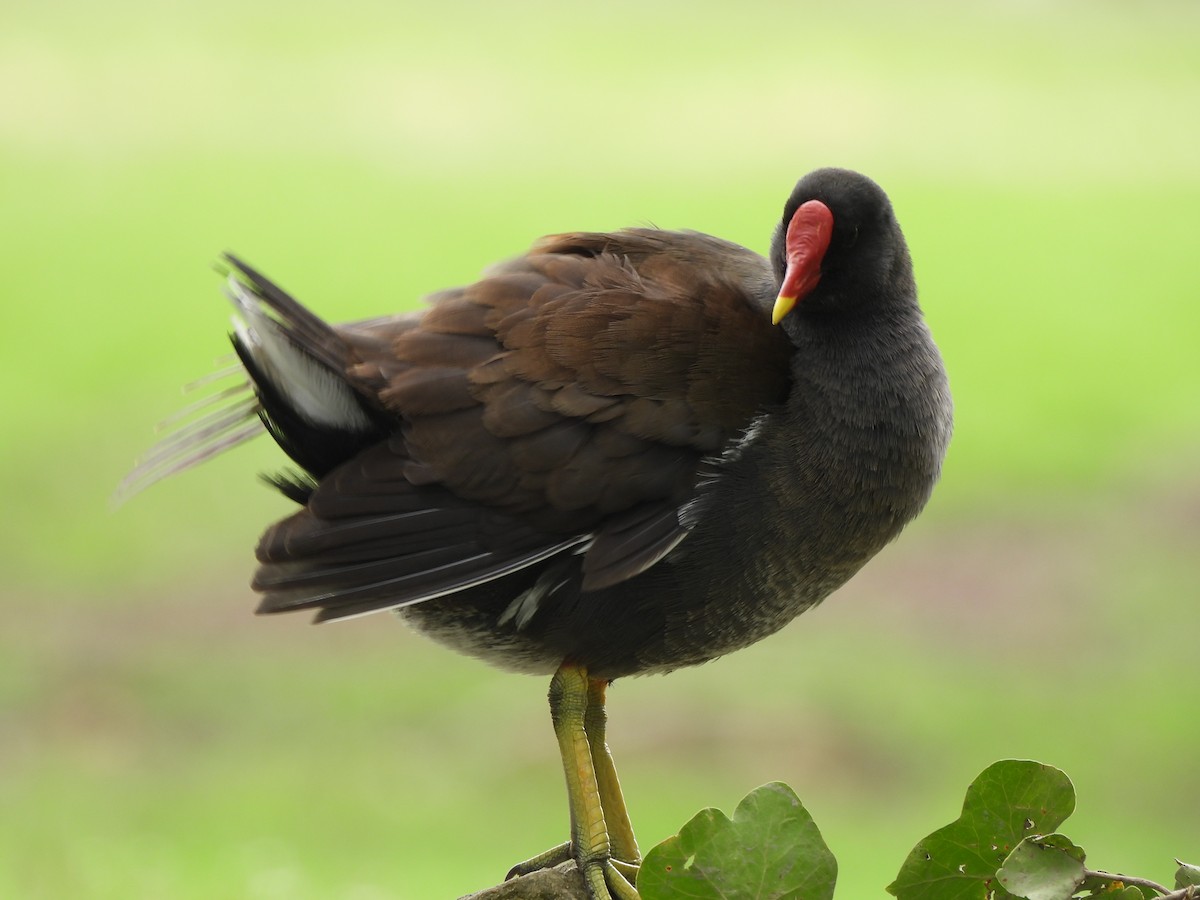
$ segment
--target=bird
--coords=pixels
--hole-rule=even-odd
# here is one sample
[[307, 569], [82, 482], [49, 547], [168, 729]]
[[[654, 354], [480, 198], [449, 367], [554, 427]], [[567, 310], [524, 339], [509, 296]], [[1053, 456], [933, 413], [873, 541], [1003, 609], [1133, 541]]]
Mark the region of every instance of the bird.
[[874, 180], [849, 169], [821, 167], [795, 184], [771, 237], [768, 256], [705, 233], [644, 228], [550, 235], [465, 286], [431, 294], [421, 311], [330, 325], [241, 258], [224, 256], [225, 291], [234, 308], [232, 384], [186, 411], [191, 417], [140, 461], [118, 491], [124, 497], [267, 432], [295, 467], [266, 477], [297, 509], [267, 529], [256, 548], [260, 614], [312, 610], [318, 622], [390, 610], [432, 640], [505, 670], [550, 677], [549, 703], [567, 782], [571, 840], [512, 868], [512, 878], [574, 858], [592, 900], [635, 900], [640, 854], [606, 738], [606, 689], [613, 679], [698, 665], [760, 641], [839, 588], [922, 511], [938, 479], [952, 432], [953, 407], [944, 364], [919, 306], [911, 256], [888, 195]]

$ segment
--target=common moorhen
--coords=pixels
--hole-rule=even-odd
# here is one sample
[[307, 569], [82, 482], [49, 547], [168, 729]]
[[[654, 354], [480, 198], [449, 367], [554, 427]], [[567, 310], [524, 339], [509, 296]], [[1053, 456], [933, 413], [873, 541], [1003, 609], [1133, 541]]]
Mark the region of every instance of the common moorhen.
[[820, 169], [796, 184], [773, 237], [770, 258], [706, 234], [643, 228], [550, 236], [469, 286], [435, 294], [423, 312], [330, 326], [244, 262], [229, 256], [228, 293], [238, 312], [232, 337], [245, 381], [214, 396], [216, 410], [174, 433], [129, 475], [128, 493], [267, 430], [301, 470], [269, 479], [301, 509], [268, 529], [257, 548], [260, 613], [315, 609], [318, 622], [395, 609], [412, 626], [452, 648], [510, 670], [552, 676], [549, 702], [568, 782], [572, 841], [513, 869], [518, 874], [574, 856], [594, 899], [637, 897], [625, 876], [636, 870], [639, 854], [604, 737], [606, 685], [617, 677], [696, 665], [753, 643], [777, 630], [844, 583], [923, 508], [938, 476], [951, 431], [951, 401], [941, 360], [918, 306], [909, 252], [886, 194], [868, 177], [842, 169]]

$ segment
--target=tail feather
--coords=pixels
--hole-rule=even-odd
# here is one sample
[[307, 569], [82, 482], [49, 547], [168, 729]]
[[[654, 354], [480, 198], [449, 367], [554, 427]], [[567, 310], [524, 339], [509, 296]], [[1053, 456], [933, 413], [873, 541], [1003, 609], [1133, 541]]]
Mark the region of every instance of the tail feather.
[[331, 326], [258, 271], [230, 253], [225, 253], [224, 258], [234, 269], [227, 279], [226, 294], [248, 321], [262, 322], [268, 315], [276, 330], [286, 336], [292, 345], [335, 372], [343, 372], [348, 362], [348, 349], [344, 341]]
[[[159, 481], [194, 467], [261, 434], [260, 408], [249, 381], [243, 378], [239, 383], [222, 389], [189, 405], [160, 423], [158, 430], [168, 433], [137, 461], [118, 487], [113, 497], [113, 504], [119, 505]], [[222, 379], [243, 371], [240, 367], [232, 367], [215, 374]], [[213, 382], [213, 378], [205, 378], [184, 389], [191, 390]], [[191, 416], [203, 411], [203, 415], [189, 422]]]
[[246, 286], [231, 275], [227, 281], [226, 292], [240, 314], [234, 320], [233, 340], [239, 356], [254, 380], [267, 415], [281, 413], [263, 394], [268, 392], [291, 412], [314, 426], [359, 431], [370, 430], [371, 421], [362, 408], [357, 394], [346, 381], [346, 370], [349, 364], [349, 349], [332, 328], [305, 311], [308, 321], [294, 319], [290, 314], [301, 306], [292, 300], [289, 306]]
[[210, 384], [238, 372], [245, 377], [241, 383], [221, 388], [169, 417], [159, 426], [168, 432], [135, 466], [118, 487], [113, 502], [121, 503], [160, 480], [191, 468], [267, 430], [302, 469], [318, 478], [381, 433], [366, 396], [347, 379], [347, 369], [352, 363], [352, 349], [334, 329], [260, 273], [233, 255], [225, 254], [228, 265], [225, 292], [235, 308], [231, 338], [241, 364], [196, 381], [195, 386]]

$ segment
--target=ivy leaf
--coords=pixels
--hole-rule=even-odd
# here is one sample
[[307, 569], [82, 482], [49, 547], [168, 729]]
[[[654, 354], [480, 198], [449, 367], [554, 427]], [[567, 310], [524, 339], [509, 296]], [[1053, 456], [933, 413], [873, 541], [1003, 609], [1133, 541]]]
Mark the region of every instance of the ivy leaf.
[[814, 822], [793, 791], [782, 783], [769, 783], [753, 791], [740, 802], [731, 819], [717, 809], [702, 810], [675, 835], [652, 849], [643, 860], [637, 879], [637, 888], [643, 900], [666, 900], [685, 897], [696, 900], [831, 900], [836, 879], [837, 865]]
[[936, 831], [917, 844], [887, 890], [900, 900], [1000, 900], [1013, 896], [997, 883], [996, 872], [1010, 852], [1026, 837], [1054, 832], [1075, 808], [1074, 789], [1068, 777], [1058, 769], [1034, 761], [1004, 760], [987, 767], [968, 788], [960, 819]]
[[1029, 900], [1069, 900], [1085, 881], [1084, 851], [1061, 834], [1031, 837], [1022, 840], [1007, 858], [996, 874], [1000, 885], [1011, 894]]
[[1177, 859], [1175, 860], [1179, 867], [1175, 875], [1175, 889], [1179, 890], [1192, 885], [1200, 886], [1200, 866], [1188, 864]]

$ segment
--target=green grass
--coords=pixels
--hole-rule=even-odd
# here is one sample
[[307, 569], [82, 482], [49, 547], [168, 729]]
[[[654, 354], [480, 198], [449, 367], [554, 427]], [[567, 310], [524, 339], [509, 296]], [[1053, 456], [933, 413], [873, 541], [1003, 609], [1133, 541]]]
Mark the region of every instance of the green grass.
[[0, 645], [0, 895], [36, 898], [447, 897], [496, 881], [510, 863], [564, 838], [565, 816], [541, 683], [487, 671], [374, 618], [331, 628], [249, 617], [250, 548], [262, 526], [286, 507], [252, 478], [279, 458], [266, 443], [236, 453], [110, 513], [107, 497], [189, 382], [226, 351], [227, 315], [208, 264], [225, 248], [242, 253], [327, 317], [346, 320], [414, 306], [423, 293], [467, 280], [544, 232], [645, 223], [710, 231], [762, 250], [791, 183], [811, 167], [835, 162], [865, 169], [889, 189], [913, 249], [925, 308], [949, 364], [959, 417], [944, 481], [926, 518], [831, 603], [764, 645], [699, 670], [614, 687], [612, 739], [644, 845], [667, 836], [703, 804], [729, 809], [755, 784], [784, 778], [806, 801], [841, 862], [841, 897], [878, 896], [918, 837], [954, 817], [969, 779], [998, 756], [1040, 757], [1075, 776], [1081, 800], [1070, 831], [1098, 863], [1167, 879], [1171, 854], [1196, 856], [1196, 679], [1183, 665], [1200, 582], [1193, 553], [1200, 530], [1197, 224], [1200, 14], [1193, 3], [851, 4], [824, 11], [772, 3], [573, 6], [547, 3], [425, 5], [162, 3], [11, 5], [0, 13], [0, 376], [5, 384], [0, 462], [5, 625]]

